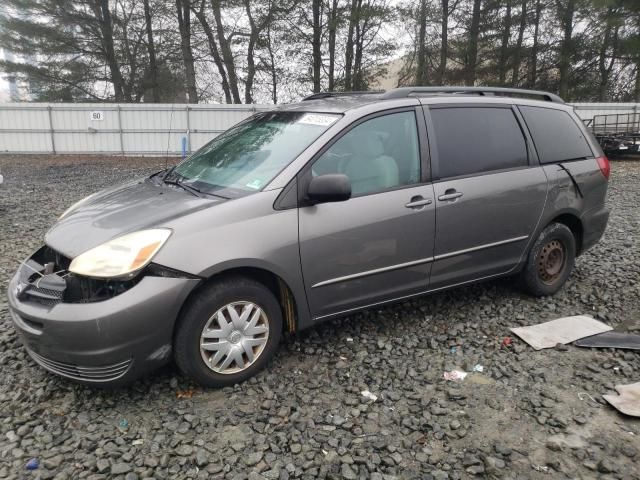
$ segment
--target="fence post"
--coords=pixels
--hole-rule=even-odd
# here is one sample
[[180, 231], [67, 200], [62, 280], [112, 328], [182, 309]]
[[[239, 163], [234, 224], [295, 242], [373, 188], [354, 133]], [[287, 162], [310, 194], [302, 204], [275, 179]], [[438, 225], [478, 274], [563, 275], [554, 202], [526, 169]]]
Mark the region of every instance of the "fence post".
[[52, 153], [54, 154], [58, 153], [56, 151], [54, 134], [54, 130], [52, 116], [52, 109], [51, 105], [48, 105], [47, 108], [48, 113], [49, 125]]
[[186, 135], [187, 133], [187, 150], [190, 155], [191, 153], [191, 139], [190, 118], [190, 107], [188, 103], [185, 107], [186, 109], [186, 114], [187, 130]]
[[124, 150], [123, 133], [121, 115], [121, 107], [119, 103], [118, 102], [117, 106], [118, 128], [119, 132], [120, 150], [123, 157], [125, 153]]

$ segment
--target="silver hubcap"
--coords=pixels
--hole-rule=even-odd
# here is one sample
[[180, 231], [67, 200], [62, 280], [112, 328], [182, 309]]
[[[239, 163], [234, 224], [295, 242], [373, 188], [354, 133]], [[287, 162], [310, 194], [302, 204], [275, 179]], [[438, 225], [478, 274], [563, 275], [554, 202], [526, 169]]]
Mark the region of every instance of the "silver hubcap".
[[240, 301], [228, 304], [218, 310], [207, 322], [202, 332], [200, 340], [200, 351], [202, 358], [207, 366], [216, 373], [225, 374], [237, 373], [246, 369], [257, 360], [263, 351], [269, 337], [269, 324], [267, 316], [261, 308], [252, 302]]

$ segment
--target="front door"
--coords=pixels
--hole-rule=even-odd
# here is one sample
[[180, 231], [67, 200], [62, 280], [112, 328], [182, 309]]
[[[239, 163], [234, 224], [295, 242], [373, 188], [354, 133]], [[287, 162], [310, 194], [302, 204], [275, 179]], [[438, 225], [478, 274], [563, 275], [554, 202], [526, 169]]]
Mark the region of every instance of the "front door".
[[432, 130], [431, 143], [436, 180], [434, 186], [437, 219], [434, 261], [430, 284], [431, 290], [505, 273], [513, 269], [524, 255], [543, 211], [547, 193], [547, 178], [542, 168], [533, 161], [528, 154], [532, 148], [519, 124], [515, 114], [510, 106], [484, 107], [430, 108]]
[[352, 185], [352, 198], [343, 202], [321, 204], [299, 208], [299, 238], [301, 262], [306, 291], [313, 318], [321, 318], [421, 292], [427, 290], [434, 245], [435, 209], [432, 185], [426, 183], [421, 161], [421, 141], [417, 113], [413, 109], [377, 116], [360, 122], [339, 138], [315, 160], [307, 175], [341, 173], [348, 176]]

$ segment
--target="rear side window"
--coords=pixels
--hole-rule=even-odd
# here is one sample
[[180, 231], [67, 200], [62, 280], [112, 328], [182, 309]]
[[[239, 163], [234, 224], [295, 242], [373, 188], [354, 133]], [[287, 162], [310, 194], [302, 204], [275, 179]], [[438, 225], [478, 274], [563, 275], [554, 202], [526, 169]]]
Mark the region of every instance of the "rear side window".
[[473, 174], [495, 170], [523, 167], [528, 164], [527, 150], [525, 139], [514, 114], [510, 108], [472, 107], [474, 108], [435, 108], [430, 111], [434, 126], [438, 156], [438, 176], [442, 178]]
[[594, 156], [582, 132], [568, 113], [560, 110], [538, 107], [520, 106], [519, 108], [532, 135], [541, 163], [550, 163]]

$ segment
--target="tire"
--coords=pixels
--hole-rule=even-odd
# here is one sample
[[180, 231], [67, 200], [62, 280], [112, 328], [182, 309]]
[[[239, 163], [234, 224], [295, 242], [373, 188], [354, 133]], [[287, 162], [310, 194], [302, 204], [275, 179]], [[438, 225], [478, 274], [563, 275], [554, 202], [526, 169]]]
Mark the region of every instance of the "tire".
[[554, 295], [564, 284], [570, 275], [574, 267], [576, 251], [576, 241], [572, 232], [566, 225], [559, 223], [552, 223], [542, 231], [530, 250], [525, 266], [520, 275], [521, 285], [526, 292], [536, 297]]
[[[239, 383], [253, 376], [263, 368], [274, 355], [277, 350], [282, 333], [282, 314], [278, 301], [272, 292], [260, 283], [246, 277], [230, 277], [207, 285], [190, 300], [181, 314], [174, 339], [174, 359], [181, 372], [205, 387], [223, 387]], [[207, 327], [207, 336], [203, 336]]]

